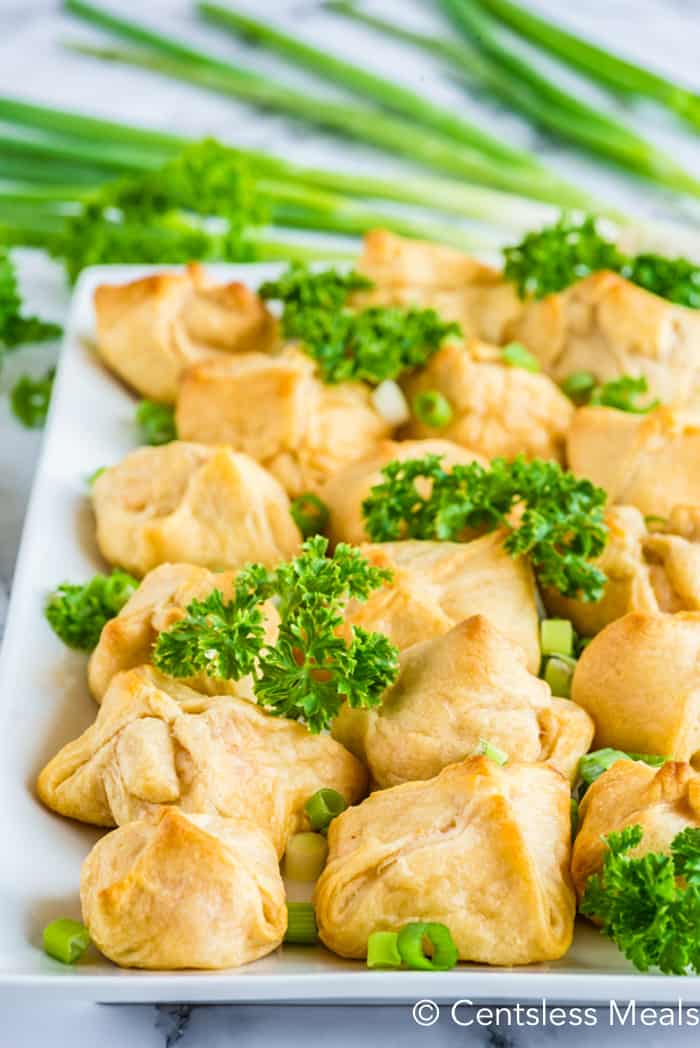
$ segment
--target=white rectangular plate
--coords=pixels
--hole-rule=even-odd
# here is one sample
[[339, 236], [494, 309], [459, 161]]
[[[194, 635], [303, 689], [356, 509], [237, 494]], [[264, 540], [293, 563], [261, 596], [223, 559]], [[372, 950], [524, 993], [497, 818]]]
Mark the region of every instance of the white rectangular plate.
[[[509, 969], [464, 965], [449, 973], [371, 972], [361, 962], [346, 962], [321, 948], [283, 947], [274, 954], [243, 969], [226, 972], [157, 973], [119, 970], [92, 950], [80, 964], [68, 968], [46, 956], [41, 949], [41, 928], [57, 916], [80, 916], [78, 889], [81, 862], [99, 833], [50, 813], [35, 799], [34, 784], [38, 771], [57, 749], [91, 724], [97, 709], [86, 688], [84, 657], [65, 648], [46, 624], [42, 610], [48, 591], [63, 580], [84, 580], [105, 567], [96, 550], [86, 480], [96, 468], [116, 462], [139, 442], [133, 421], [135, 398], [99, 364], [89, 344], [93, 331], [92, 291], [99, 282], [121, 283], [144, 274], [148, 269], [127, 266], [94, 268], [83, 273], [73, 299], [40, 462], [24, 531], [0, 663], [0, 987], [97, 1001], [180, 1001], [405, 1002], [427, 997], [436, 1000], [547, 1000], [600, 1002], [613, 998], [652, 1002], [675, 1001], [700, 1002], [700, 980], [637, 973], [593, 928], [583, 922], [570, 953], [558, 963]], [[279, 265], [211, 267], [218, 277], [245, 281], [253, 286], [278, 274]]]

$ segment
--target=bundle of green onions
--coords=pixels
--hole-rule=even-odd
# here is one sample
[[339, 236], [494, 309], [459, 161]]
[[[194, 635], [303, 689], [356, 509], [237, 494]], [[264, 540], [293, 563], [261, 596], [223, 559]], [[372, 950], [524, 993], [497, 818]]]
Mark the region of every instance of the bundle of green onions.
[[481, 4], [496, 18], [527, 39], [606, 87], [632, 98], [643, 96], [654, 100], [680, 116], [696, 129], [700, 129], [700, 95], [667, 78], [619, 56], [568, 31], [511, 0], [480, 0]]
[[[491, 248], [496, 243], [486, 223], [514, 232], [541, 225], [553, 215], [552, 208], [495, 191], [432, 177], [413, 177], [400, 180], [305, 167], [262, 152], [225, 146], [212, 140], [196, 143], [163, 131], [146, 129], [0, 97], [0, 119], [7, 129], [0, 137], [0, 242], [43, 246], [65, 260], [71, 279], [86, 264], [104, 262], [175, 262], [195, 258], [228, 261], [272, 258], [343, 257], [348, 248], [270, 238], [266, 226], [356, 236], [377, 225], [401, 234], [449, 243], [467, 250]], [[480, 222], [470, 229], [432, 217], [418, 221], [405, 210], [407, 203]]]
[[[586, 53], [591, 75], [595, 66], [599, 80], [605, 80], [603, 69], [607, 70], [608, 82], [612, 81], [614, 67], [620, 80], [623, 68], [636, 70], [636, 78], [627, 76], [627, 89], [651, 92], [654, 82], [658, 96], [663, 92], [658, 78], [592, 47], [587, 52], [583, 43], [570, 35], [554, 32], [549, 24], [530, 15], [525, 16], [510, 0], [440, 0], [439, 6], [461, 39], [415, 32], [387, 20], [367, 15], [345, 0], [327, 0], [326, 7], [421, 49], [439, 58], [469, 86], [475, 85], [547, 131], [615, 164], [624, 170], [664, 187], [696, 197], [700, 197], [700, 182], [676, 164], [674, 160], [615, 117], [585, 102], [534, 67], [529, 60], [502, 37], [494, 15], [579, 68]], [[678, 104], [686, 113], [694, 113], [686, 91]], [[671, 85], [663, 82], [666, 101], [671, 97]]]
[[[137, 46], [130, 48], [97, 48], [91, 45], [73, 45], [73, 49], [102, 59], [123, 62], [190, 82], [266, 109], [271, 109], [397, 155], [403, 156], [442, 174], [565, 207], [601, 208], [590, 196], [543, 168], [536, 158], [499, 141], [481, 128], [386, 79], [322, 52], [257, 22], [211, 4], [199, 4], [197, 10], [205, 18], [283, 53], [288, 59], [365, 99], [360, 103], [306, 94], [247, 68], [223, 60], [207, 52], [81, 0], [66, 0], [65, 10]], [[422, 130], [416, 135], [416, 122]]]

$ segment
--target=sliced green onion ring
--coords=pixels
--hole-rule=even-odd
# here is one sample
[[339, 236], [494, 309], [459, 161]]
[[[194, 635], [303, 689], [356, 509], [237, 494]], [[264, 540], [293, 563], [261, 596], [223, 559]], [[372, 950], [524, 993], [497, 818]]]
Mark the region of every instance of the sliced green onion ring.
[[288, 921], [284, 941], [288, 943], [304, 945], [314, 944], [318, 942], [318, 934], [314, 908], [312, 904], [304, 902], [287, 902]]
[[[397, 943], [399, 953], [407, 968], [430, 971], [444, 971], [453, 968], [458, 960], [458, 951], [449, 929], [443, 923], [433, 922], [412, 922], [405, 925], [398, 934]], [[426, 940], [430, 949], [430, 955], [425, 951]]]
[[576, 371], [569, 375], [564, 381], [561, 386], [563, 392], [575, 403], [579, 405], [585, 403], [589, 400], [596, 385], [596, 380], [594, 374], [588, 371]]
[[389, 931], [375, 931], [368, 937], [367, 952], [367, 968], [400, 968], [402, 964], [402, 958], [398, 948], [398, 933]]
[[573, 656], [575, 648], [575, 635], [572, 623], [566, 619], [543, 619], [540, 624], [540, 643], [542, 655], [554, 655]]
[[518, 342], [511, 342], [502, 349], [501, 354], [503, 362], [509, 366], [518, 368], [535, 373], [540, 371], [541, 367], [538, 360], [525, 346]]
[[324, 788], [319, 790], [307, 800], [304, 809], [313, 830], [324, 831], [335, 817], [341, 814], [347, 808], [347, 804], [343, 796], [338, 791], [328, 788]]
[[312, 493], [304, 493], [293, 500], [290, 508], [291, 516], [305, 539], [323, 533], [329, 521], [329, 511], [327, 506], [319, 497]]
[[479, 738], [479, 742], [472, 752], [471, 756], [478, 756], [482, 755], [487, 757], [500, 765], [505, 765], [508, 760], [508, 755], [503, 751], [486, 740]]
[[327, 841], [321, 834], [313, 832], [303, 832], [292, 835], [287, 844], [284, 860], [284, 874], [289, 880], [303, 882], [315, 881], [319, 876], [325, 864], [328, 851]]
[[562, 698], [571, 698], [571, 685], [576, 665], [576, 659], [565, 656], [550, 656], [546, 658], [543, 678], [548, 685], [553, 695]]
[[448, 425], [452, 419], [453, 413], [449, 400], [439, 391], [423, 391], [414, 397], [412, 405], [413, 412], [420, 422], [427, 426], [435, 428], [442, 428]]
[[65, 964], [73, 964], [82, 957], [90, 943], [90, 936], [87, 928], [80, 922], [67, 918], [61, 918], [53, 921], [44, 928], [43, 935], [43, 944], [45, 952], [50, 956]]

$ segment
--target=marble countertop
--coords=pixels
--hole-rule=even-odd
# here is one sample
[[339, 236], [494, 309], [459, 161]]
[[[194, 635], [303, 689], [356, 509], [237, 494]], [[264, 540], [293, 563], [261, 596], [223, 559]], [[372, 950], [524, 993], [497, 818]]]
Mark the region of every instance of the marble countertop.
[[[414, 1023], [409, 1007], [338, 1008], [235, 1006], [93, 1006], [69, 1002], [47, 1005], [39, 1001], [12, 1002], [0, 991], [0, 1046], [24, 1047], [121, 1048], [127, 1043], [143, 1048], [218, 1048], [227, 1045], [357, 1045], [460, 1045], [523, 1046], [548, 1044], [566, 1038], [569, 1046], [634, 1039], [635, 1047], [697, 1042], [693, 1028], [610, 1027], [603, 1011], [595, 1029], [546, 1027], [533, 1031], [508, 1025], [459, 1027], [444, 1008], [438, 1024], [424, 1029]], [[209, 133], [326, 166], [392, 169], [396, 166], [373, 154], [270, 115], [261, 118], [242, 105], [143, 73], [117, 67], [104, 67], [64, 51], [60, 40], [100, 36], [62, 14], [58, 0], [0, 0], [0, 92], [195, 134]], [[239, 0], [259, 15], [277, 16], [313, 40], [358, 57], [370, 67], [398, 78], [484, 122], [491, 129], [535, 150], [554, 167], [603, 196], [649, 216], [668, 215], [669, 199], [557, 146], [483, 100], [466, 100], [456, 86], [440, 78], [429, 61], [405, 60], [407, 52], [367, 36], [358, 28], [320, 13], [319, 0]], [[700, 87], [697, 42], [700, 31], [700, 6], [696, 0], [583, 0], [575, 5], [555, 0], [530, 0], [532, 5], [555, 14], [590, 35], [623, 46], [627, 53]], [[21, 428], [10, 415], [6, 393], [21, 372], [43, 373], [59, 349], [49, 344], [11, 354], [0, 376], [0, 632], [41, 435]], [[29, 307], [59, 320], [65, 316], [70, 294], [58, 268], [40, 256], [20, 252], [21, 285]], [[235, 44], [207, 32], [188, 18], [188, 0], [112, 0], [112, 7], [152, 20], [195, 41], [202, 39], [225, 54], [237, 54]], [[697, 173], [700, 169], [700, 143], [649, 105], [624, 114]], [[419, 25], [431, 19], [431, 0], [367, 0], [367, 6], [389, 17], [395, 12]], [[281, 67], [273, 59], [254, 53], [256, 67], [274, 72]], [[305, 75], [292, 73], [286, 79], [303, 84]], [[687, 216], [698, 217], [686, 204]]]

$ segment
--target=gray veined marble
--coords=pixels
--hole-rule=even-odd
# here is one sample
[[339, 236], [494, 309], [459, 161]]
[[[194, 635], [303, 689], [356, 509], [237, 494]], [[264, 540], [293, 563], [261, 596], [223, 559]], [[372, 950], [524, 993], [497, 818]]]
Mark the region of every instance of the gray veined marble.
[[[412, 1020], [410, 1007], [281, 1007], [95, 1006], [76, 1003], [48, 1004], [35, 1000], [12, 1001], [0, 991], [0, 1048], [126, 1048], [223, 1048], [230, 1045], [344, 1048], [360, 1044], [388, 1047], [475, 1045], [496, 1048], [559, 1044], [652, 1046], [697, 1044], [695, 1028], [666, 1025], [660, 1013], [655, 1024], [610, 1027], [606, 1010], [595, 1013], [595, 1025], [519, 1026], [504, 1019], [496, 1026], [456, 1025], [445, 1008], [434, 1026], [420, 1027]], [[0, 0], [0, 93], [17, 95], [193, 133], [209, 132], [313, 162], [344, 165], [346, 156], [359, 166], [392, 169], [386, 160], [271, 116], [258, 118], [243, 106], [138, 72], [98, 65], [60, 50], [59, 39], [97, 35], [61, 14], [59, 0]], [[279, 15], [320, 42], [361, 57], [363, 61], [484, 119], [490, 128], [536, 149], [554, 166], [575, 176], [597, 193], [651, 215], [665, 213], [665, 195], [649, 191], [536, 135], [516, 118], [483, 101], [465, 100], [454, 86], [435, 77], [423, 64], [403, 61], [403, 52], [376, 39], [369, 48], [362, 31], [321, 14], [319, 0], [238, 0], [259, 14]], [[699, 0], [581, 0], [576, 5], [555, 0], [530, 0], [533, 6], [552, 12], [593, 36], [617, 43], [631, 54], [700, 87], [697, 45], [700, 34]], [[42, 346], [11, 354], [0, 376], [0, 630], [41, 435], [21, 429], [11, 418], [6, 393], [20, 372], [42, 373], [55, 358], [57, 346]], [[46, 260], [25, 253], [21, 260], [22, 285], [30, 308], [59, 319], [64, 316], [70, 296], [59, 270]], [[696, 172], [700, 170], [700, 145], [652, 107], [644, 105], [625, 114]], [[207, 33], [188, 21], [188, 0], [111, 0], [114, 7], [159, 21], [174, 33], [181, 27], [195, 41]], [[399, 12], [419, 24], [431, 17], [429, 0], [366, 0], [367, 6], [388, 15]], [[237, 45], [210, 37], [211, 44], [235, 55]], [[256, 54], [253, 58], [264, 69], [281, 68], [274, 61]], [[460, 1010], [460, 1020], [476, 1019], [472, 1011]], [[304, 83], [304, 77], [294, 72], [288, 79]]]

